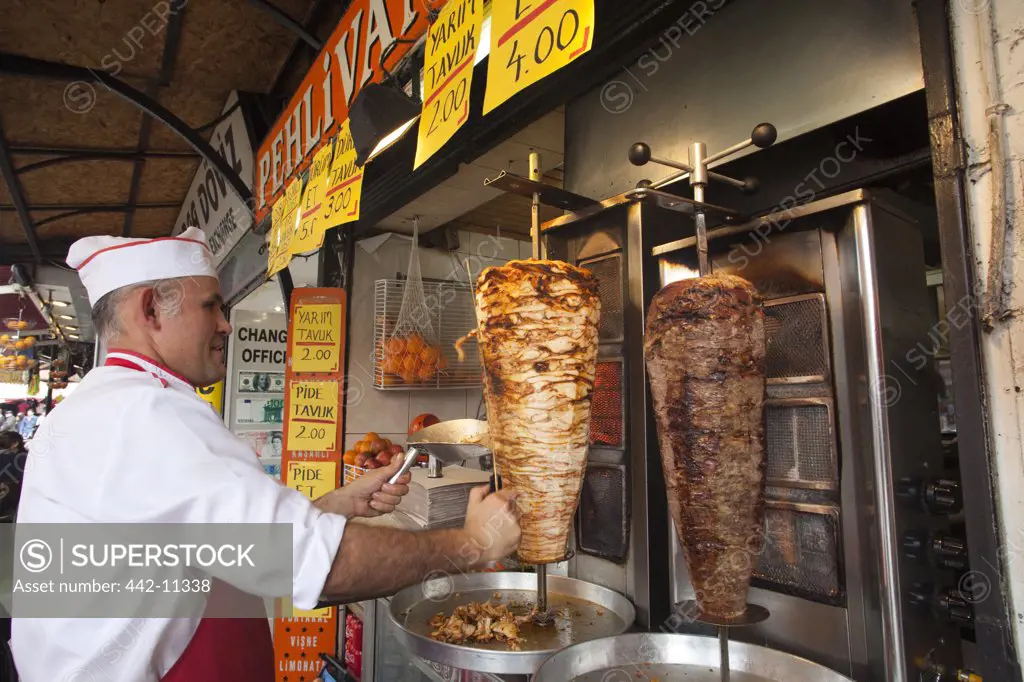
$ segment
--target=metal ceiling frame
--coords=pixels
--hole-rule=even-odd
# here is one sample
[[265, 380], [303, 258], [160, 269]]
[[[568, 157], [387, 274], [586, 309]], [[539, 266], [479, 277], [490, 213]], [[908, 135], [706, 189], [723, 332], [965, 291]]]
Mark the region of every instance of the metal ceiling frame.
[[[160, 87], [166, 87], [170, 85], [181, 38], [181, 29], [187, 5], [181, 5], [168, 19], [160, 70], [158, 78], [148, 83], [145, 90], [146, 95], [152, 98], [157, 98]], [[145, 158], [138, 158], [134, 161], [132, 176], [129, 189], [128, 204], [133, 206], [137, 203], [142, 175], [145, 165]], [[143, 152], [148, 145], [152, 127], [152, 118], [144, 115], [140, 127], [136, 147], [136, 152]], [[130, 237], [135, 215], [134, 208], [126, 213], [121, 237]]]
[[[127, 203], [120, 204], [116, 203], [98, 203], [96, 204], [36, 204], [26, 207], [31, 211], [60, 211], [65, 210], [97, 212], [118, 212], [130, 210], [132, 205]], [[136, 204], [136, 208], [175, 208], [180, 207], [180, 202], [157, 202], [151, 203]], [[0, 204], [0, 212], [9, 212], [17, 210], [17, 206], [12, 204]]]
[[216, 151], [186, 123], [158, 102], [141, 91], [105, 72], [84, 67], [63, 64], [6, 53], [0, 53], [0, 72], [21, 76], [61, 81], [77, 81], [85, 83], [98, 83], [169, 128], [183, 140], [224, 177], [233, 192], [248, 206], [254, 205], [253, 195], [242, 179]]
[[33, 255], [34, 261], [38, 264], [42, 262], [42, 255], [39, 247], [37, 235], [24, 196], [24, 192], [13, 163], [10, 149], [1, 124], [0, 126], [0, 172], [10, 192], [13, 205], [19, 216], [29, 246]]
[[[19, 166], [15, 171], [20, 175], [36, 170], [65, 163], [100, 161], [134, 161], [138, 159], [159, 158], [177, 158], [187, 160], [192, 160], [198, 156], [193, 152], [173, 151], [155, 151], [115, 150], [96, 150], [98, 151], [74, 153], [64, 152], [60, 156]], [[11, 151], [16, 154], [21, 153], [33, 153], [20, 151], [19, 147], [12, 147]]]
[[292, 17], [278, 7], [267, 0], [247, 0], [249, 4], [266, 13], [275, 23], [296, 35], [304, 42], [318, 52], [322, 49], [323, 45], [321, 41], [311, 34], [302, 23]]

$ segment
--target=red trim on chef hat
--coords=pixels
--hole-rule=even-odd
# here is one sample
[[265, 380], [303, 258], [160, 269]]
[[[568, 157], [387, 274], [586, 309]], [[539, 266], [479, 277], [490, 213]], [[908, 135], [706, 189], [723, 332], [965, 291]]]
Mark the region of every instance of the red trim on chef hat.
[[192, 226], [175, 237], [148, 239], [137, 239], [102, 236], [86, 237], [75, 242], [69, 250], [67, 264], [77, 270], [93, 305], [107, 293], [123, 287], [148, 281], [203, 276], [218, 277], [212, 262], [212, 255], [203, 232]]

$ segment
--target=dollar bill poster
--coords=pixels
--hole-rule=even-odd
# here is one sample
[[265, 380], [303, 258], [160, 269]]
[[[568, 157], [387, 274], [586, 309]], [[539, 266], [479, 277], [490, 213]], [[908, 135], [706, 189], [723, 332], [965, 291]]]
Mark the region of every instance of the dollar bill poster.
[[284, 372], [274, 372], [240, 371], [238, 375], [237, 389], [239, 393], [272, 393], [283, 394], [285, 378]]

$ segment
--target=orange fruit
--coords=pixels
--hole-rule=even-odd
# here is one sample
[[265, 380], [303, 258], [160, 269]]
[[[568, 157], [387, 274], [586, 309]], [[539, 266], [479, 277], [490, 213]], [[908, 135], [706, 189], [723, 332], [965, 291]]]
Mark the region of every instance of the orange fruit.
[[423, 364], [435, 364], [440, 354], [440, 349], [434, 346], [427, 346], [420, 352], [419, 357]]
[[390, 374], [400, 374], [402, 370], [402, 356], [391, 356], [386, 358], [383, 364], [383, 371]]
[[437, 365], [438, 370], [443, 370], [447, 368], [449, 363], [445, 355], [440, 353], [437, 358], [436, 367]]
[[418, 354], [422, 351], [426, 344], [422, 336], [418, 333], [414, 332], [407, 337], [406, 344], [406, 349], [411, 354]]
[[398, 377], [388, 374], [383, 377], [382, 386], [394, 386], [399, 385], [404, 382]]
[[416, 382], [417, 377], [415, 373], [403, 372], [400, 375], [403, 382], [407, 384], [412, 384]]
[[400, 356], [405, 352], [406, 348], [405, 339], [395, 337], [388, 340], [384, 346], [385, 354], [393, 356]]
[[365, 442], [369, 443], [379, 438], [379, 435], [375, 432], [367, 432], [363, 439]]
[[407, 355], [402, 363], [403, 372], [414, 376], [418, 371], [421, 364], [418, 357], [414, 355]]
[[434, 376], [436, 372], [435, 366], [425, 364], [420, 367], [418, 374], [418, 378], [422, 381], [427, 381], [431, 380]]
[[343, 457], [343, 461], [345, 464], [354, 465], [356, 460], [357, 454], [354, 450], [349, 450], [344, 453]]
[[369, 452], [370, 448], [370, 443], [364, 440], [356, 443], [355, 448], [356, 453], [360, 454]]

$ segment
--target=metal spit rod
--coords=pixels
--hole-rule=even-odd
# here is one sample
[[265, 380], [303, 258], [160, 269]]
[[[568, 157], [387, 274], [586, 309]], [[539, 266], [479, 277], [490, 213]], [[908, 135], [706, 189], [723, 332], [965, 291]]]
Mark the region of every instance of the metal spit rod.
[[[540, 239], [540, 202], [539, 193], [534, 192], [532, 197], [531, 210], [531, 230], [532, 252], [532, 259], [537, 260], [541, 258]], [[530, 152], [529, 157], [529, 179], [536, 182], [540, 182], [541, 178], [541, 160], [539, 152]]]
[[659, 188], [671, 182], [688, 176], [696, 204], [694, 214], [699, 270], [701, 277], [711, 274], [708, 258], [707, 221], [706, 213], [702, 205], [705, 200], [705, 189], [710, 179], [721, 182], [745, 191], [755, 191], [758, 186], [757, 178], [736, 179], [708, 170], [708, 164], [732, 155], [750, 146], [765, 148], [771, 146], [777, 140], [777, 129], [769, 123], [761, 123], [754, 128], [749, 138], [709, 156], [705, 143], [695, 142], [690, 145], [688, 164], [653, 156], [650, 146], [642, 141], [632, 145], [628, 154], [630, 162], [639, 167], [653, 161], [658, 164], [677, 169], [676, 173], [647, 186]]
[[547, 574], [547, 564], [541, 564], [536, 566], [537, 576], [537, 593], [538, 591], [537, 606], [538, 612], [542, 617], [546, 617], [548, 609]]
[[729, 682], [731, 676], [730, 671], [729, 646], [729, 628], [725, 627], [718, 627], [720, 650], [720, 678], [722, 682]]

